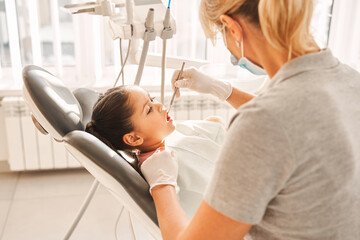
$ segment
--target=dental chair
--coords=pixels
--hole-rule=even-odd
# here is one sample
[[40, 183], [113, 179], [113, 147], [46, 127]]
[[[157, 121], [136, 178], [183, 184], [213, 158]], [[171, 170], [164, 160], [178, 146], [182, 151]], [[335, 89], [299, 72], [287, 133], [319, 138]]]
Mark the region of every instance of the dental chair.
[[41, 132], [50, 134], [55, 140], [64, 142], [66, 148], [81, 164], [90, 174], [94, 176], [95, 180], [87, 196], [74, 221], [67, 233], [64, 239], [69, 239], [78, 222], [79, 222], [97, 188], [100, 183], [112, 193], [123, 205], [129, 212], [134, 217], [144, 226], [154, 239], [162, 239], [157, 219], [155, 206], [152, 198], [149, 192], [149, 186], [148, 184], [134, 166], [135, 163], [133, 159], [122, 152], [117, 153], [110, 148], [96, 137], [84, 131], [87, 122], [91, 121], [91, 115], [93, 106], [97, 99], [98, 93], [92, 90], [84, 88], [78, 89], [72, 92], [55, 76], [38, 66], [30, 65], [23, 68], [23, 93], [24, 99], [30, 109], [34, 123]]

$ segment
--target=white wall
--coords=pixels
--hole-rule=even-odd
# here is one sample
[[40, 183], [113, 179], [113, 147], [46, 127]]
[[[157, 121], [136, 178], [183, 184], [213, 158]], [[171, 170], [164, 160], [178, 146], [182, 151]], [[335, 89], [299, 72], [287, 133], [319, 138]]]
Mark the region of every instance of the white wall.
[[7, 147], [5, 126], [5, 116], [4, 109], [1, 105], [1, 100], [0, 102], [0, 161], [7, 161], [8, 158]]

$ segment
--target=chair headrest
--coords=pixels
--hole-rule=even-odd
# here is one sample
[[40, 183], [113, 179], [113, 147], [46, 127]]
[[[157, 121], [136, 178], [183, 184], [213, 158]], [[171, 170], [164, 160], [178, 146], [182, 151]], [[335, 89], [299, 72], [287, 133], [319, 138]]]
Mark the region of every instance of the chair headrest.
[[92, 120], [91, 119], [93, 107], [95, 104], [99, 96], [99, 92], [86, 88], [80, 88], [75, 90], [74, 89], [73, 93], [80, 105], [83, 113], [82, 122], [85, 128], [87, 123]]
[[82, 117], [82, 110], [79, 103], [73, 94], [60, 80], [50, 73], [38, 66], [30, 65], [23, 68], [23, 79], [24, 83], [23, 88], [23, 93], [24, 99], [36, 119], [47, 132], [55, 139], [60, 140], [68, 133], [74, 130], [83, 130]]

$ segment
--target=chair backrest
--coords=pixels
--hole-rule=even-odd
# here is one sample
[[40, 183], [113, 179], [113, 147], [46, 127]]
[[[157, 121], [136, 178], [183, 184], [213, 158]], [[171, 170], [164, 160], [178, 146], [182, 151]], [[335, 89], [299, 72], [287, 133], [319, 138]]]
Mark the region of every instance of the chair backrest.
[[60, 141], [64, 141], [67, 149], [97, 180], [118, 198], [132, 215], [138, 218], [156, 239], [161, 239], [161, 234], [158, 225], [155, 206], [152, 198], [148, 190], [149, 186], [140, 173], [135, 170], [129, 161], [114, 151], [109, 147], [94, 136], [84, 131], [86, 123], [90, 121], [93, 106], [98, 97], [98, 93], [92, 90], [83, 88], [75, 90], [73, 94], [59, 79], [40, 67], [34, 66], [26, 66], [23, 71], [23, 76], [24, 84], [23, 91], [24, 99], [36, 119], [40, 124], [51, 136]]
[[149, 186], [142, 176], [121, 156], [114, 151], [109, 147], [94, 136], [84, 131], [80, 131], [76, 130], [71, 132], [64, 137], [65, 146], [72, 155], [105, 187], [117, 197], [128, 210], [133, 215], [141, 222], [156, 239], [161, 239], [161, 234], [158, 225], [156, 210], [153, 200], [149, 192]]

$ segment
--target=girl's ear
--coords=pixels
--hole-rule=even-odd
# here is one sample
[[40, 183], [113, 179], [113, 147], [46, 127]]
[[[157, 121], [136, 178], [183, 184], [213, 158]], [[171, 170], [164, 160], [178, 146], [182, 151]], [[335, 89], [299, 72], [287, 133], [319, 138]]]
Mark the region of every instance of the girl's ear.
[[133, 132], [129, 133], [128, 133], [123, 136], [123, 139], [124, 143], [130, 146], [137, 147], [135, 146], [139, 146], [143, 143], [143, 139], [142, 137], [138, 135]]

